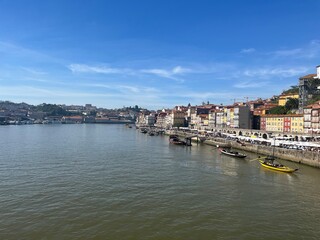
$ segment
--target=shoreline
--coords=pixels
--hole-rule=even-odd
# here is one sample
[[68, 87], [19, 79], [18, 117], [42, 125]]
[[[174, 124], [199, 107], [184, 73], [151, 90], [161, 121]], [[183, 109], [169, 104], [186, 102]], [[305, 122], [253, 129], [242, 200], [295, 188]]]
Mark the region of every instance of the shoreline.
[[[265, 155], [271, 155], [274, 151], [274, 156], [281, 159], [286, 160], [300, 164], [306, 165], [320, 169], [320, 153], [315, 151], [302, 150], [281, 148], [277, 147], [268, 146], [259, 144], [253, 144], [249, 142], [239, 142], [219, 137], [212, 137], [200, 142], [204, 144], [217, 147], [230, 147], [241, 150], [258, 154]], [[184, 132], [176, 131], [174, 132], [182, 137], [188, 136]], [[172, 133], [168, 132], [165, 134], [169, 135]]]

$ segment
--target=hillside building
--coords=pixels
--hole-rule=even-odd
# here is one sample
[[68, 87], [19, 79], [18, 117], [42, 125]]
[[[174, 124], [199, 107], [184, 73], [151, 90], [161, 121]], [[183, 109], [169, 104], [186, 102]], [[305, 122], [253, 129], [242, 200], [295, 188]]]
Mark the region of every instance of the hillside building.
[[299, 109], [300, 113], [303, 113], [303, 109], [307, 104], [308, 100], [310, 100], [313, 96], [314, 95], [320, 94], [320, 65], [316, 67], [316, 74], [309, 74], [305, 76], [299, 78]]

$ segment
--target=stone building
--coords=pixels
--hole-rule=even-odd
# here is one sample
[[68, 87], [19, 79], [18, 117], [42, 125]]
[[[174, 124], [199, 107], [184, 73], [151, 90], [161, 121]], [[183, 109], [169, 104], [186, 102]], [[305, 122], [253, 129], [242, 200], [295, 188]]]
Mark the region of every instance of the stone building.
[[312, 98], [314, 94], [315, 95], [320, 94], [320, 65], [316, 67], [318, 73], [314, 74], [309, 74], [305, 76], [299, 78], [299, 109], [300, 113], [303, 113], [303, 109], [307, 104], [308, 100]]

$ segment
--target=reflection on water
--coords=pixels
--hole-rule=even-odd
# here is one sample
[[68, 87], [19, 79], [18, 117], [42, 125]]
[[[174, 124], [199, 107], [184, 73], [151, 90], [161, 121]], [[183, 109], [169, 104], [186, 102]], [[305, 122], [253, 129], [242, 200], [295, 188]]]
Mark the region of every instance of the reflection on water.
[[256, 158], [256, 154], [248, 153], [247, 159], [238, 159], [222, 155], [214, 147], [194, 144], [190, 147], [170, 145], [166, 136], [151, 137], [120, 125], [94, 125], [24, 126], [0, 126], [0, 134], [7, 137], [0, 138], [1, 153], [0, 158], [0, 239], [68, 239], [72, 238], [123, 239], [274, 239], [316, 239], [320, 233], [319, 227], [320, 207], [319, 201], [320, 179], [319, 169], [315, 169], [301, 165], [299, 172], [292, 174], [281, 173], [262, 168], [258, 162], [249, 160]]

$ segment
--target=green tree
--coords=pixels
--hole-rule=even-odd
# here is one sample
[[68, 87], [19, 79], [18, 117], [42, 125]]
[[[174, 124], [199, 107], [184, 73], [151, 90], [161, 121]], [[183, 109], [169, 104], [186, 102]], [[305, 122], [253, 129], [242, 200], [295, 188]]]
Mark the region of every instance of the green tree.
[[65, 110], [59, 106], [54, 104], [44, 104], [46, 103], [39, 105], [33, 108], [35, 109], [32, 110], [38, 111], [45, 112], [52, 116], [67, 115], [71, 115], [70, 112], [69, 112]]
[[293, 85], [295, 86], [291, 86], [290, 89], [286, 90], [284, 90], [282, 94], [299, 94], [299, 86], [297, 85]]
[[285, 106], [285, 107], [287, 111], [287, 112], [292, 110], [294, 109], [298, 109], [299, 105], [299, 99], [289, 98], [286, 103]]
[[269, 114], [286, 114], [287, 112], [286, 108], [283, 106], [277, 106], [275, 107], [270, 109], [268, 113]]
[[307, 101], [307, 105], [313, 104], [318, 101], [320, 100], [320, 95], [313, 95], [312, 98]]

